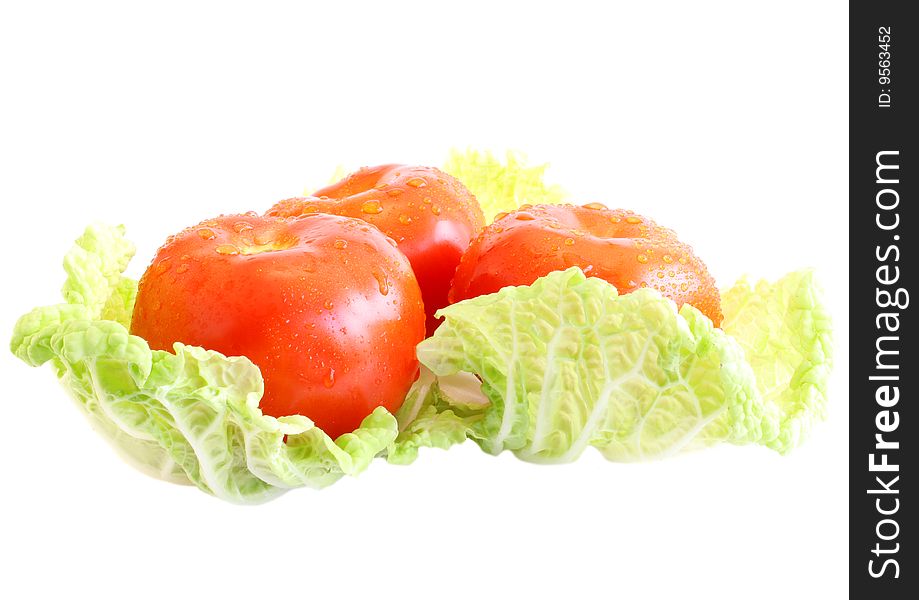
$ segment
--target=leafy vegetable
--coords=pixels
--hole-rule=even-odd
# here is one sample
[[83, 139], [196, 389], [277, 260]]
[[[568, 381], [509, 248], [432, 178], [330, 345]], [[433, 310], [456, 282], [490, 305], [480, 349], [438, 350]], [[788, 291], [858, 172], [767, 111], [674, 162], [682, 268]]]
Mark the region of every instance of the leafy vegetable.
[[743, 349], [756, 377], [759, 390], [765, 403], [778, 407], [781, 419], [778, 435], [766, 444], [784, 454], [799, 444], [815, 424], [826, 417], [827, 384], [832, 364], [831, 318], [822, 304], [820, 289], [811, 269], [788, 274], [773, 284], [762, 280], [753, 287], [743, 280], [722, 294], [722, 306], [725, 317], [722, 326], [725, 332], [735, 338]]
[[135, 250], [123, 237], [123, 228], [90, 226], [64, 261], [68, 277], [63, 289], [67, 303], [35, 309], [17, 322], [11, 344], [12, 352], [33, 367], [50, 361], [64, 384], [99, 431], [130, 461], [149, 474], [174, 481], [189, 482], [225, 500], [248, 503], [265, 501], [294, 486], [325, 487], [346, 474], [356, 474], [365, 469], [373, 457], [392, 443], [398, 432], [395, 417], [380, 408], [366, 418], [360, 428], [333, 441], [304, 416], [276, 418], [263, 415], [257, 406], [264, 386], [258, 368], [245, 357], [228, 357], [200, 348], [175, 344], [175, 354], [150, 350], [146, 342], [126, 330], [134, 292], [134, 284], [120, 275]]
[[387, 460], [394, 464], [409, 464], [415, 460], [419, 448], [428, 447], [444, 449], [465, 441], [471, 433], [472, 425], [481, 418], [482, 409], [487, 408], [488, 400], [479, 390], [479, 379], [461, 374], [450, 377], [435, 378], [429, 369], [423, 368], [421, 374], [396, 416], [399, 423], [400, 432], [394, 443], [387, 449]]
[[[817, 422], [825, 417], [832, 349], [829, 318], [812, 271], [794, 272], [773, 283], [742, 281], [722, 294], [722, 330], [689, 304], [677, 312], [676, 305], [649, 288], [622, 295], [607, 281], [587, 277], [577, 268], [553, 272], [529, 286], [513, 287], [460, 302], [438, 312], [446, 321], [416, 351], [425, 368], [395, 416], [378, 407], [357, 430], [333, 440], [304, 416], [272, 418], [257, 408], [264, 388], [259, 370], [250, 360], [177, 343], [174, 352], [151, 351], [146, 341], [128, 333], [137, 285], [121, 274], [134, 252], [121, 227], [90, 226], [65, 258], [64, 303], [33, 310], [16, 323], [10, 349], [30, 366], [49, 363], [93, 425], [126, 459], [152, 476], [192, 485], [223, 499], [243, 503], [262, 502], [300, 485], [320, 488], [363, 470], [376, 455], [398, 464], [412, 463], [421, 447], [447, 448], [470, 438], [490, 454], [511, 449], [521, 459], [538, 462], [574, 461], [587, 446], [595, 446], [607, 459], [623, 461], [657, 458], [718, 443], [762, 444], [784, 454], [801, 442]], [[452, 173], [462, 176], [493, 213], [522, 201], [545, 202], [561, 197], [559, 190], [541, 185], [541, 168], [527, 168], [509, 156], [506, 168], [488, 154], [452, 155]]]
[[490, 152], [470, 150], [463, 152], [452, 150], [444, 167], [445, 171], [460, 180], [477, 198], [485, 216], [486, 223], [490, 223], [499, 212], [509, 212], [525, 204], [548, 204], [561, 202], [567, 196], [559, 186], [544, 184], [543, 177], [548, 165], [528, 166], [525, 156], [517, 152], [507, 152], [504, 164]]
[[[477, 375], [490, 402], [473, 422], [466, 416], [467, 433], [488, 453], [511, 450], [521, 459], [537, 462], [565, 462], [576, 459], [587, 446], [595, 446], [610, 460], [636, 460], [661, 457], [723, 441], [736, 444], [757, 443], [785, 452], [798, 443], [807, 427], [824, 414], [830, 350], [828, 324], [809, 272], [793, 274], [773, 286], [761, 283], [756, 292], [729, 291], [732, 300], [728, 330], [755, 333], [748, 344], [740, 343], [687, 304], [678, 313], [674, 304], [647, 288], [620, 297], [612, 285], [573, 268], [538, 279], [532, 286], [508, 287], [497, 293], [464, 301], [439, 311], [446, 323], [418, 347], [419, 359], [438, 377], [465, 372]], [[431, 406], [450, 405], [450, 398], [441, 394]], [[776, 330], [778, 338], [764, 334]]]

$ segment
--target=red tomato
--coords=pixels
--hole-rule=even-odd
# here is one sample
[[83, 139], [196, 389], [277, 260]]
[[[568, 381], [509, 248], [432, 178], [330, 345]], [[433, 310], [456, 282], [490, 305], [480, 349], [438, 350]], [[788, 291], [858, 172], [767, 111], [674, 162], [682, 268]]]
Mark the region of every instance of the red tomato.
[[272, 216], [291, 217], [317, 212], [329, 213], [361, 219], [372, 224], [397, 241], [399, 249], [408, 257], [421, 289], [427, 316], [427, 331], [430, 336], [440, 321], [434, 318], [434, 312], [448, 304], [447, 297], [453, 275], [463, 253], [471, 241], [484, 226], [484, 217], [476, 199], [457, 179], [435, 168], [391, 164], [361, 169], [335, 184], [314, 192], [316, 197], [287, 199], [276, 204], [267, 214]]
[[331, 215], [314, 215], [294, 221], [248, 214], [223, 216], [203, 222], [172, 237], [161, 248], [140, 281], [130, 332], [146, 339], [152, 348], [171, 351], [174, 342], [201, 346], [229, 355], [247, 355], [261, 370], [265, 385], [260, 408], [272, 416], [304, 414], [332, 437], [351, 431], [378, 405], [396, 411], [417, 374], [415, 347], [424, 337], [424, 310], [417, 282], [407, 260], [381, 232], [362, 221]]
[[604, 279], [614, 285], [620, 293], [627, 293], [643, 287], [651, 287], [680, 305], [687, 303], [697, 308], [719, 327], [722, 319], [719, 292], [706, 267], [689, 246], [679, 241], [674, 232], [630, 211], [608, 209], [600, 204], [592, 203], [584, 206], [560, 205], [524, 206], [510, 214], [500, 215], [470, 246], [457, 269], [450, 295], [451, 302], [495, 292], [505, 286], [526, 285], [551, 272], [578, 265], [586, 275]]

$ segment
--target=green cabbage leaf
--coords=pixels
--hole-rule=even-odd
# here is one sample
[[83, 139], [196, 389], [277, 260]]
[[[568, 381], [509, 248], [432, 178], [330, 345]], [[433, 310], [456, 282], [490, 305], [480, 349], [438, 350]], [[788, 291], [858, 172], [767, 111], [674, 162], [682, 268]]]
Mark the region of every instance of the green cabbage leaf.
[[567, 194], [558, 185], [547, 185], [543, 181], [548, 164], [529, 166], [526, 156], [519, 152], [507, 151], [504, 162], [489, 151], [470, 150], [462, 151], [454, 149], [450, 153], [443, 170], [461, 181], [476, 197], [483, 211], [487, 223], [492, 222], [498, 213], [512, 211], [524, 204], [551, 204], [563, 202]]
[[739, 283], [723, 293], [724, 320], [720, 329], [691, 305], [680, 308], [650, 288], [619, 296], [614, 286], [573, 269], [551, 273], [528, 286], [510, 287], [441, 309], [444, 323], [416, 349], [423, 369], [395, 416], [378, 407], [354, 432], [332, 439], [303, 415], [274, 418], [259, 411], [263, 382], [258, 368], [248, 359], [176, 343], [172, 352], [151, 350], [146, 341], [128, 332], [137, 284], [122, 274], [134, 252], [121, 227], [94, 225], [85, 230], [65, 259], [64, 303], [38, 308], [18, 319], [11, 341], [11, 351], [30, 366], [49, 364], [91, 424], [129, 462], [152, 476], [179, 483], [189, 483], [219, 498], [236, 503], [260, 503], [296, 487], [322, 488], [347, 475], [357, 475], [378, 456], [398, 465], [412, 463], [422, 448], [447, 448], [470, 439], [491, 455], [507, 450], [526, 461], [567, 463], [592, 446], [612, 461], [647, 460], [720, 443], [760, 444], [784, 454], [802, 442], [827, 412], [827, 388], [832, 360], [831, 325], [813, 271], [793, 272], [775, 282]]
[[753, 289], [743, 282], [726, 293], [724, 329], [715, 328], [709, 319], [687, 304], [678, 311], [675, 304], [649, 288], [620, 296], [612, 285], [573, 268], [544, 276], [530, 286], [510, 287], [441, 309], [444, 324], [417, 348], [419, 359], [438, 379], [470, 374], [481, 382], [481, 392], [488, 401], [469, 412], [468, 403], [458, 403], [466, 412], [458, 419], [449, 395], [437, 389], [426, 409], [425, 419], [450, 419], [484, 450], [494, 455], [508, 449], [524, 460], [536, 462], [569, 462], [591, 445], [612, 461], [632, 461], [663, 457], [720, 443], [761, 444], [783, 453], [797, 446], [814, 423], [825, 417], [831, 349], [829, 322], [811, 271], [793, 273], [773, 284], [762, 282]]
[[333, 440], [303, 415], [276, 418], [262, 414], [258, 407], [264, 385], [258, 368], [246, 357], [227, 357], [213, 351], [176, 343], [173, 353], [150, 349], [146, 341], [127, 332], [137, 284], [121, 275], [134, 252], [121, 227], [90, 226], [63, 261], [68, 276], [63, 289], [65, 303], [36, 309], [19, 319], [14, 329], [10, 350], [32, 367], [51, 362], [58, 377], [91, 423], [127, 460], [146, 473], [178, 483], [190, 483], [222, 499], [239, 503], [264, 502], [293, 487], [322, 488], [344, 476], [357, 474], [394, 441], [398, 431], [396, 418], [380, 407], [366, 418], [359, 429]]

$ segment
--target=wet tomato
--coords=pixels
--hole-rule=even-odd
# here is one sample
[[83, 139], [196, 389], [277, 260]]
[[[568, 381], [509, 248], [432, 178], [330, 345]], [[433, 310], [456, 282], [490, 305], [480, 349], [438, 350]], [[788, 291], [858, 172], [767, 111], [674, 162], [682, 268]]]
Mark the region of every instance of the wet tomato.
[[475, 198], [458, 180], [436, 168], [390, 164], [361, 169], [335, 184], [315, 192], [314, 197], [288, 199], [278, 203], [266, 213], [273, 216], [291, 217], [318, 212], [336, 214], [361, 219], [374, 225], [397, 242], [399, 248], [409, 259], [421, 289], [427, 316], [427, 333], [431, 334], [439, 322], [433, 316], [436, 310], [447, 305], [447, 296], [452, 278], [461, 257], [471, 241], [484, 226], [483, 214]]
[[491, 293], [509, 285], [527, 285], [550, 272], [578, 265], [586, 275], [601, 278], [613, 284], [621, 294], [644, 287], [654, 288], [680, 306], [687, 303], [697, 308], [719, 326], [722, 319], [719, 291], [706, 267], [689, 246], [679, 241], [672, 230], [659, 226], [652, 220], [625, 210], [610, 210], [597, 202], [582, 206], [562, 205], [524, 206], [509, 214], [501, 215], [473, 241], [457, 269], [450, 295], [451, 302]]
[[304, 414], [333, 437], [352, 430], [378, 405], [395, 412], [418, 372], [414, 346], [424, 338], [424, 311], [419, 287], [407, 260], [380, 231], [359, 220], [323, 214], [292, 220], [247, 214], [221, 216], [182, 231], [162, 246], [140, 281], [130, 332], [145, 338], [152, 348], [171, 351], [174, 341], [204, 347], [229, 355], [247, 355], [260, 369], [265, 381], [261, 409], [272, 416]]

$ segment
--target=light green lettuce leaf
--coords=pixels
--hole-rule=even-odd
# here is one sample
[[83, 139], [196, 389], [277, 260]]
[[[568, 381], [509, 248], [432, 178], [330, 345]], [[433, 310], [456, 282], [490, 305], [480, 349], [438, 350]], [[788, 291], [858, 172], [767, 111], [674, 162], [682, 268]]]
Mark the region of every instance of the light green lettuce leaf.
[[722, 328], [739, 342], [756, 376], [758, 388], [766, 403], [776, 406], [780, 414], [779, 434], [767, 443], [772, 448], [784, 454], [798, 445], [818, 422], [826, 418], [828, 398], [827, 390], [832, 361], [831, 318], [822, 303], [821, 291], [811, 269], [788, 274], [775, 282], [760, 281], [753, 287], [743, 280], [722, 294], [723, 321]]
[[105, 310], [115, 317], [123, 317], [125, 312], [130, 315], [137, 286], [122, 275], [135, 252], [135, 246], [124, 237], [124, 226], [110, 227], [100, 224], [93, 224], [88, 227], [64, 258], [64, 268], [67, 275], [62, 291], [65, 302], [72, 305], [82, 305], [88, 309], [93, 318], [100, 318]]
[[[418, 345], [419, 360], [438, 377], [470, 372], [478, 377], [489, 405], [479, 409], [480, 419], [469, 424], [469, 436], [490, 454], [510, 449], [521, 459], [538, 462], [564, 462], [576, 459], [587, 446], [597, 447], [608, 459], [624, 461], [656, 458], [721, 442], [762, 444], [781, 450], [795, 422], [818, 420], [823, 414], [799, 403], [798, 416], [789, 420], [785, 402], [760, 385], [741, 344], [688, 304], [678, 312], [674, 303], [647, 289], [620, 296], [612, 285], [574, 268], [542, 277], [531, 286], [511, 287], [447, 307], [438, 313], [446, 319], [432, 337]], [[801, 313], [794, 324], [781, 324], [791, 329], [789, 340], [810, 320]], [[771, 290], [761, 290], [767, 304], [782, 303]], [[816, 296], [810, 294], [811, 308], [820, 306]]]
[[470, 435], [472, 426], [481, 416], [482, 408], [487, 407], [488, 401], [480, 392], [478, 378], [452, 377], [436, 378], [430, 370], [423, 367], [419, 376], [396, 415], [401, 432], [387, 450], [386, 455], [388, 462], [395, 464], [409, 464], [417, 458], [418, 449], [426, 447], [446, 449], [453, 445], [464, 442]]
[[443, 170], [461, 181], [476, 197], [482, 208], [487, 223], [491, 222], [499, 212], [511, 212], [523, 204], [541, 204], [558, 203], [565, 199], [566, 193], [558, 186], [544, 184], [543, 179], [548, 164], [529, 166], [523, 153], [508, 151], [504, 163], [490, 152], [470, 150], [463, 152], [455, 149], [451, 151]]
[[552, 273], [529, 286], [513, 287], [443, 308], [444, 324], [417, 348], [423, 371], [395, 416], [378, 407], [358, 429], [333, 440], [302, 415], [274, 419], [258, 409], [264, 383], [257, 367], [244, 357], [229, 357], [200, 348], [176, 344], [173, 352], [152, 351], [144, 340], [127, 332], [137, 285], [121, 274], [134, 252], [119, 227], [89, 226], [65, 260], [64, 303], [36, 309], [17, 321], [10, 345], [14, 354], [33, 367], [49, 362], [88, 420], [129, 462], [153, 476], [195, 486], [225, 500], [243, 503], [263, 502], [297, 486], [320, 488], [366, 468], [376, 455], [398, 464], [412, 463], [421, 447], [447, 448], [470, 438], [491, 454], [509, 449], [525, 461], [562, 462], [576, 459], [587, 446], [594, 446], [609, 459], [625, 461], [660, 457], [721, 442], [762, 444], [784, 453], [798, 444], [825, 414], [831, 358], [830, 324], [812, 271], [795, 272], [774, 283], [740, 284], [723, 293], [724, 329], [719, 329], [691, 305], [678, 310], [672, 302], [647, 289], [622, 296], [607, 282], [586, 276], [578, 269]]
[[35, 309], [17, 321], [11, 343], [11, 351], [33, 367], [51, 361], [60, 380], [96, 429], [129, 461], [149, 474], [172, 481], [192, 483], [222, 499], [242, 503], [262, 502], [296, 486], [325, 487], [345, 475], [357, 474], [394, 441], [398, 431], [396, 418], [381, 407], [367, 417], [357, 430], [333, 440], [304, 416], [275, 418], [262, 414], [257, 406], [264, 387], [259, 369], [245, 357], [229, 357], [196, 347], [175, 343], [174, 352], [152, 351], [144, 340], [127, 332], [136, 287], [121, 274], [134, 250], [124, 239], [122, 227], [89, 226], [64, 261], [68, 277], [63, 289], [67, 303]]

